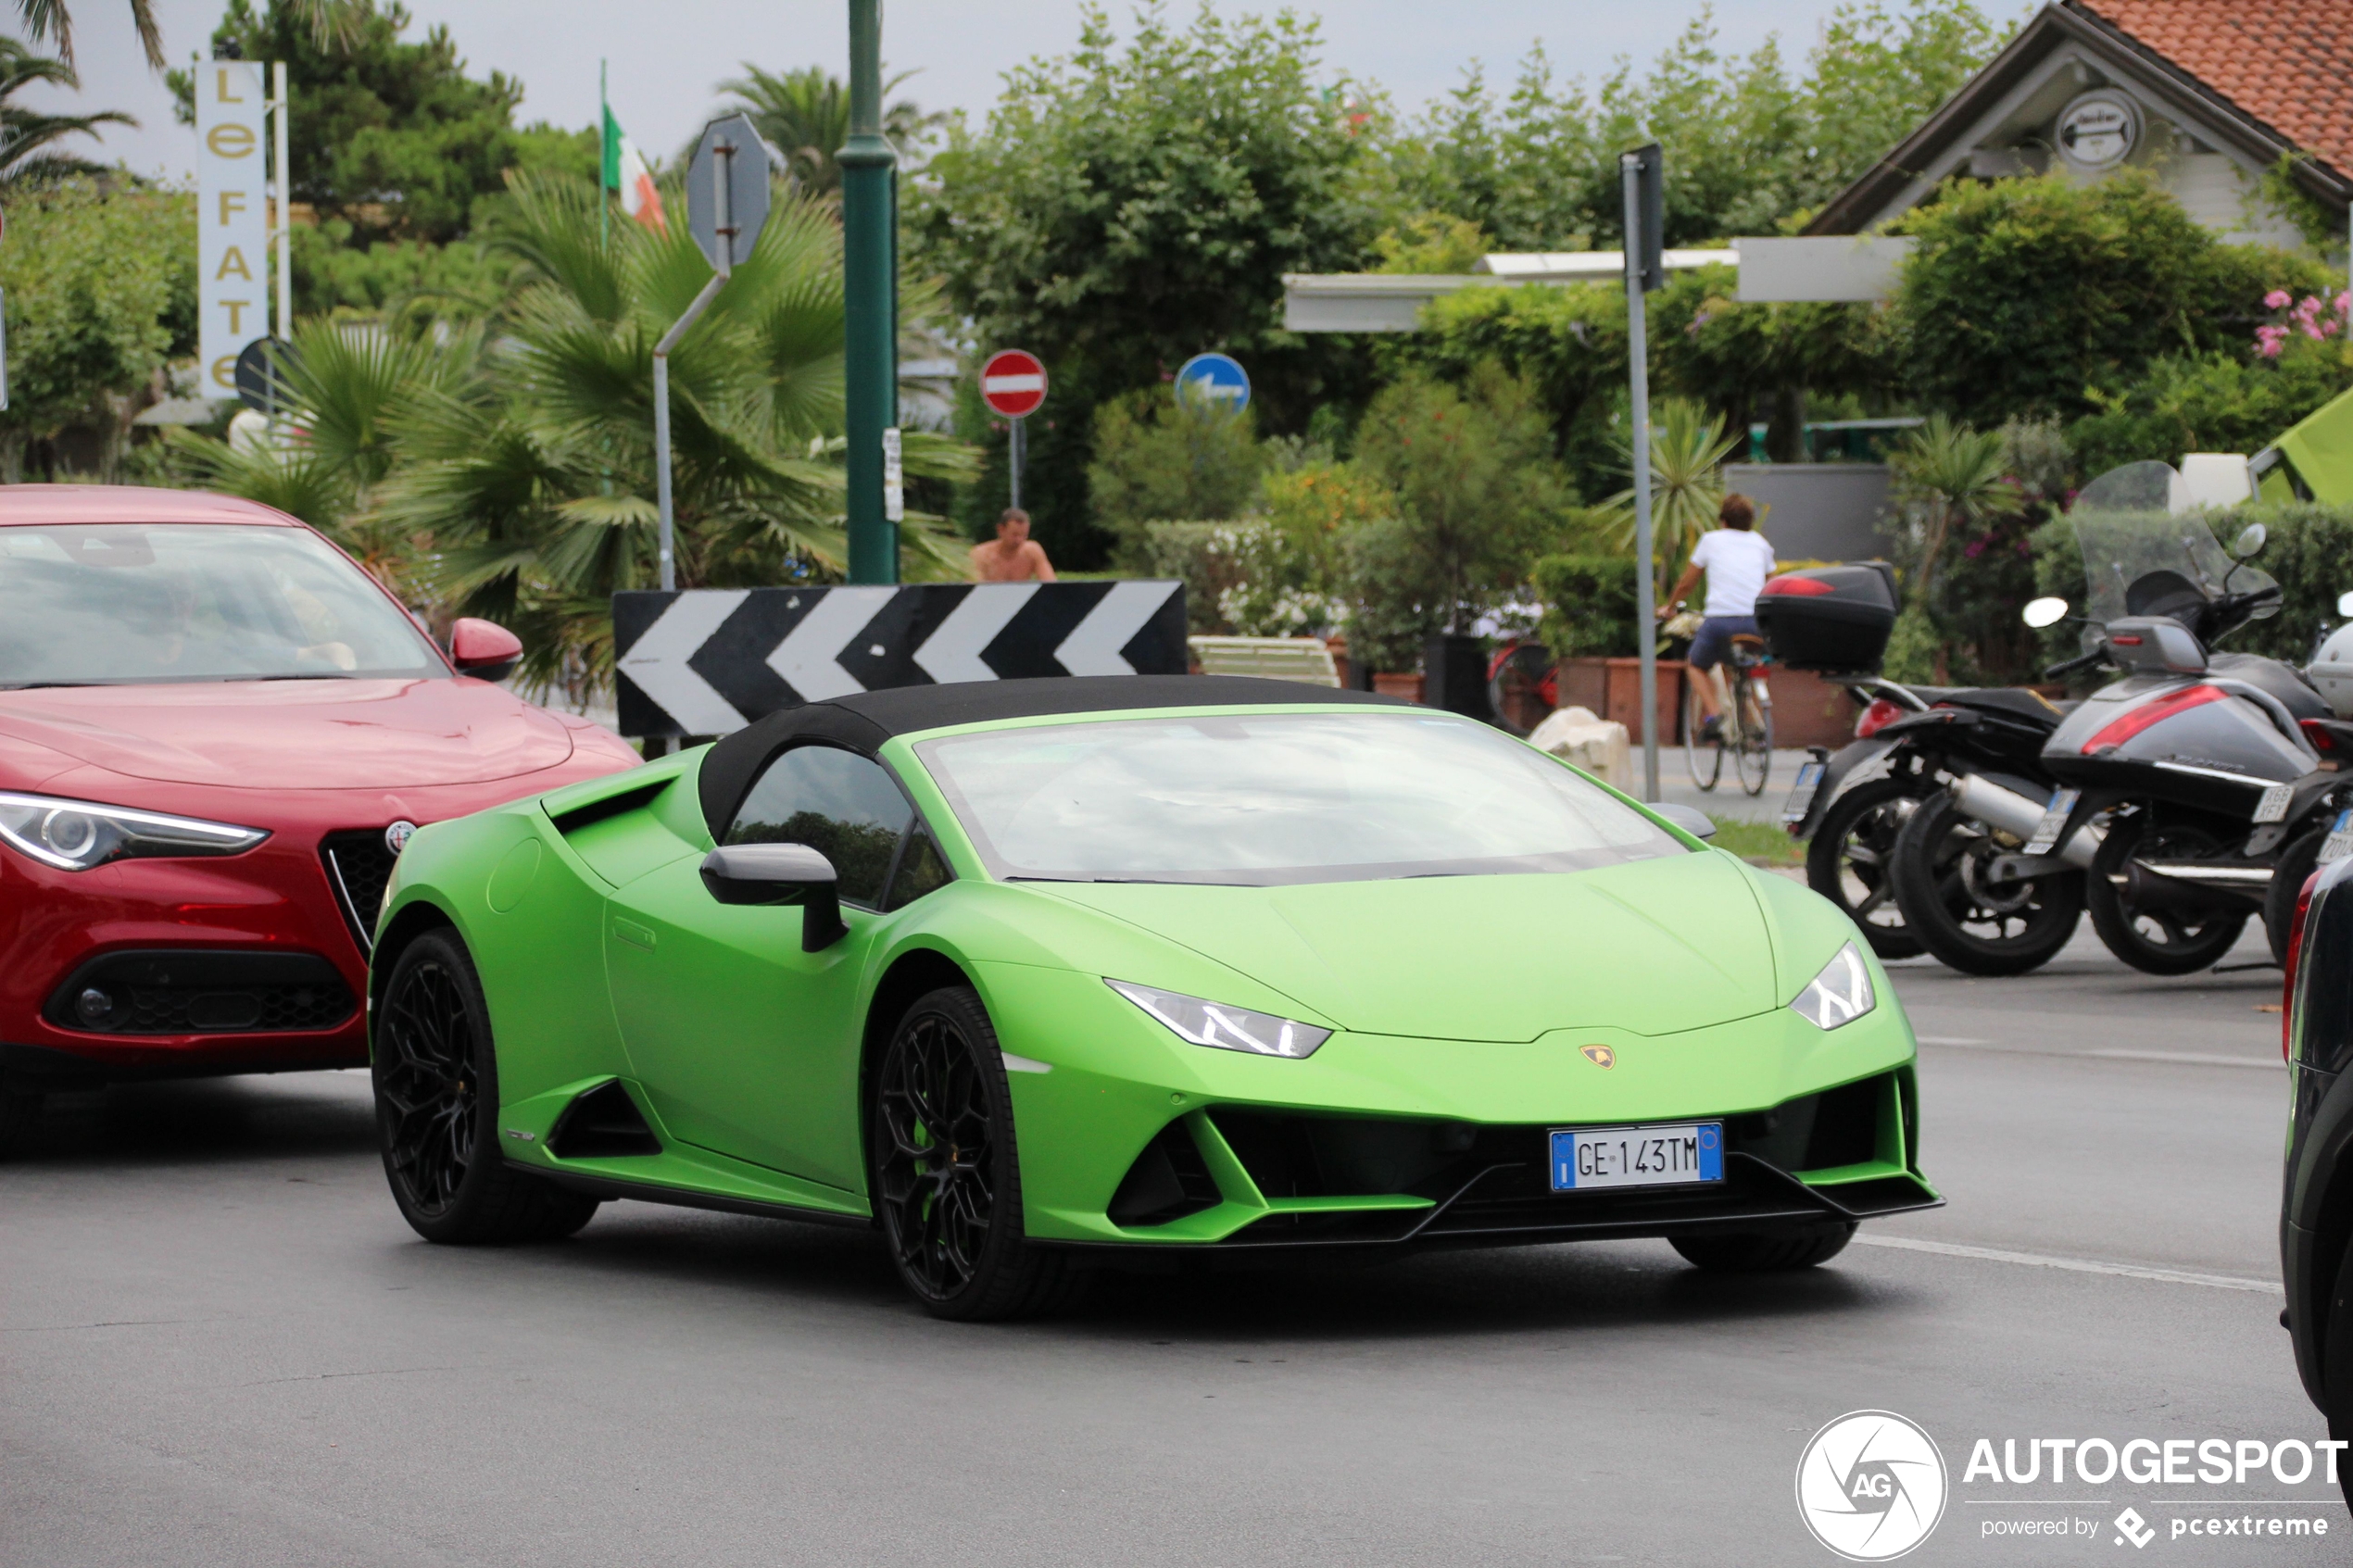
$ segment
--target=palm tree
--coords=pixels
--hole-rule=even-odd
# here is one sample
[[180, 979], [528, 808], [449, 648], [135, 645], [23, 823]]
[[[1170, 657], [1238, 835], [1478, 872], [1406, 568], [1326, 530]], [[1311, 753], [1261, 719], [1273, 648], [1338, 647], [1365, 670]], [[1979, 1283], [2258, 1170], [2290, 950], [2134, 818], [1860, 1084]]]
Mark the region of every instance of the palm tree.
[[[1740, 439], [1726, 431], [1723, 416], [1709, 417], [1698, 401], [1670, 397], [1659, 403], [1650, 433], [1654, 561], [1651, 566], [1663, 591], [1700, 534], [1716, 525], [1724, 493], [1719, 466]], [[1613, 527], [1629, 553], [1635, 543], [1634, 492], [1629, 488], [1605, 499], [1603, 509], [1615, 515]], [[1633, 459], [1629, 442], [1621, 447], [1629, 472]]]
[[[794, 185], [806, 194], [836, 198], [841, 182], [836, 154], [848, 139], [849, 118], [849, 91], [843, 82], [819, 67], [774, 74], [744, 61], [745, 77], [721, 83], [721, 90], [736, 95], [724, 109], [749, 113], [763, 138], [782, 153]], [[912, 100], [902, 100], [885, 110], [883, 131], [905, 156], [949, 118], [944, 112], [925, 113]], [[890, 79], [881, 89], [885, 98], [916, 72], [909, 70]]]
[[[73, 60], [72, 20], [66, 0], [16, 0], [20, 22], [27, 39], [36, 43], [55, 39], [60, 59], [69, 66]], [[307, 15], [321, 43], [331, 37], [347, 37], [356, 16], [372, 5], [372, 0], [291, 0], [299, 13]], [[131, 16], [151, 70], [163, 71], [167, 64], [153, 0], [129, 0]]]
[[1889, 455], [1892, 494], [1913, 509], [1917, 529], [1917, 601], [1926, 604], [1944, 546], [1956, 524], [1971, 525], [2016, 508], [2019, 490], [2007, 476], [2004, 434], [1998, 430], [1981, 433], [1939, 412], [1931, 415], [1905, 437]]
[[42, 149], [69, 135], [98, 133], [98, 126], [110, 123], [135, 126], [136, 120], [118, 111], [106, 111], [85, 116], [55, 116], [40, 114], [11, 101], [23, 88], [39, 83], [78, 90], [78, 73], [67, 61], [37, 54], [18, 39], [0, 37], [0, 184], [15, 184], [69, 174], [94, 172], [97, 167], [84, 158]]

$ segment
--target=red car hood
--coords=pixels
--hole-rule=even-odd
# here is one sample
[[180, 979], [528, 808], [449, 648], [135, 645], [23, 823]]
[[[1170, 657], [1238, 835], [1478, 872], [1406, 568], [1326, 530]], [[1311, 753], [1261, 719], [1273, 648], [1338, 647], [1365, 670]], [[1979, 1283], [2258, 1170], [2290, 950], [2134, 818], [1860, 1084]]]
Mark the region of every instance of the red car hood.
[[[467, 678], [413, 680], [333, 680], [77, 687], [0, 692], [0, 740], [31, 743], [123, 775], [172, 783], [277, 789], [379, 788], [484, 783], [561, 765], [573, 754], [573, 734], [561, 721], [493, 684]], [[24, 749], [0, 744], [0, 761]]]

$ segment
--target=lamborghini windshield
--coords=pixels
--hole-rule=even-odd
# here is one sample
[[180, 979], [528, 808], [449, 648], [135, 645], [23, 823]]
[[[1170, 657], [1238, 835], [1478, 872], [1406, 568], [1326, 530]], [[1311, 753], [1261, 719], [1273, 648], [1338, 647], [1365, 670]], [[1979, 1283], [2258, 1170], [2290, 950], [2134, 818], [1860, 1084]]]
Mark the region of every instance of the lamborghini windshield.
[[2218, 542], [2205, 514], [2192, 506], [2186, 482], [2169, 464], [2152, 460], [2125, 465], [2106, 472], [2078, 495], [2069, 512], [2082, 557], [2086, 582], [2085, 613], [2101, 624], [2132, 615], [2183, 615], [2230, 594], [2247, 594], [2276, 585], [2272, 577], [2249, 564], [2234, 564]]
[[449, 673], [421, 630], [350, 559], [308, 531], [280, 525], [120, 524], [0, 527], [0, 688], [271, 679], [440, 676]]
[[993, 875], [1004, 879], [1264, 885], [1418, 876], [1573, 871], [1683, 852], [1677, 839], [1571, 770], [1480, 724], [1457, 717], [1360, 710], [1347, 713], [1220, 715], [1202, 718], [1116, 720], [982, 732], [918, 743], [916, 752], [944, 791]]

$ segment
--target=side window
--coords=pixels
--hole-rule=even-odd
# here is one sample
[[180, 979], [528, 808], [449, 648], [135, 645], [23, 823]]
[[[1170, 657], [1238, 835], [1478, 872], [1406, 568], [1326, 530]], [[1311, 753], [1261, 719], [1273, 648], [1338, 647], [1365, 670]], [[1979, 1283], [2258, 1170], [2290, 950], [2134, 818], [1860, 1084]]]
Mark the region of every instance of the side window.
[[823, 852], [837, 868], [841, 899], [870, 908], [878, 905], [900, 841], [913, 814], [887, 771], [870, 759], [827, 746], [803, 746], [782, 753], [761, 772], [722, 840], [726, 844], [803, 843]]
[[886, 909], [895, 910], [951, 882], [954, 874], [927, 831], [919, 822], [912, 834], [890, 888]]

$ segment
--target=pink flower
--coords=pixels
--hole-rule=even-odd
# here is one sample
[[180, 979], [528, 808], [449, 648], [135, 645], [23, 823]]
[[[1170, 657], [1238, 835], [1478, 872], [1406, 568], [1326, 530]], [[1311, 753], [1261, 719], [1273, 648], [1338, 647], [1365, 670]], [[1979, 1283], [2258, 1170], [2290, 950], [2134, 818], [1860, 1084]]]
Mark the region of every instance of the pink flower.
[[2280, 356], [2283, 346], [2283, 339], [2275, 337], [2266, 337], [2258, 343], [2258, 353], [2265, 358], [2276, 358]]
[[2337, 312], [2343, 315], [2353, 309], [2353, 292], [2340, 292], [2335, 297], [2333, 303]]
[[2291, 296], [2286, 291], [2275, 289], [2266, 295], [2263, 301], [2266, 307], [2271, 309], [2279, 309], [2291, 304]]

